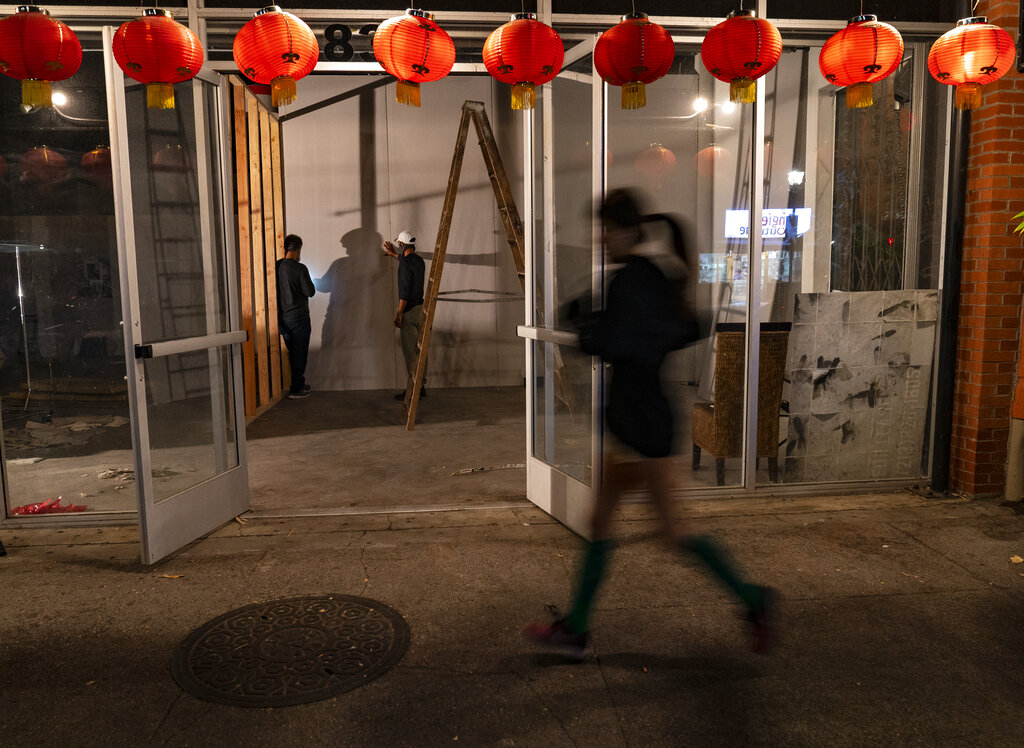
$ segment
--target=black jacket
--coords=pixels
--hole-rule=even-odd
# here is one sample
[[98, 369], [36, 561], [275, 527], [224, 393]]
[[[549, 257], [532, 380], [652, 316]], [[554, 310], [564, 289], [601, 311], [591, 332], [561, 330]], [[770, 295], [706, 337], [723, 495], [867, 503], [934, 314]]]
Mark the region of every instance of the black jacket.
[[697, 339], [697, 329], [693, 316], [685, 311], [679, 289], [647, 258], [633, 255], [628, 258], [623, 268], [616, 272], [609, 285], [605, 308], [581, 328], [580, 347], [612, 364], [611, 381], [605, 413], [607, 426], [615, 436], [645, 456], [664, 457], [671, 453], [674, 434], [674, 418], [669, 404], [661, 388], [660, 369], [668, 353]]
[[309, 317], [308, 298], [314, 295], [315, 289], [306, 266], [298, 261], [286, 258], [277, 261], [276, 267], [278, 314], [279, 321], [294, 321]]
[[399, 254], [397, 275], [398, 285], [398, 298], [406, 301], [406, 311], [423, 303], [424, 297], [425, 262], [415, 251], [407, 255]]

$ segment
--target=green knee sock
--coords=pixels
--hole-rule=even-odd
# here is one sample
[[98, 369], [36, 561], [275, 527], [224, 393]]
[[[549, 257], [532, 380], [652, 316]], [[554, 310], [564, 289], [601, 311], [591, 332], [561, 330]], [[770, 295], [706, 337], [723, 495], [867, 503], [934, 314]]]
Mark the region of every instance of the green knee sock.
[[588, 543], [586, 548], [577, 588], [572, 609], [564, 619], [564, 624], [571, 630], [581, 633], [588, 630], [591, 608], [598, 588], [603, 578], [611, 542], [607, 540], [597, 540]]
[[748, 608], [752, 608], [760, 602], [763, 593], [761, 587], [749, 583], [745, 581], [723, 547], [719, 544], [709, 534], [689, 537], [681, 541], [680, 546], [683, 550], [693, 553], [728, 587], [737, 595]]

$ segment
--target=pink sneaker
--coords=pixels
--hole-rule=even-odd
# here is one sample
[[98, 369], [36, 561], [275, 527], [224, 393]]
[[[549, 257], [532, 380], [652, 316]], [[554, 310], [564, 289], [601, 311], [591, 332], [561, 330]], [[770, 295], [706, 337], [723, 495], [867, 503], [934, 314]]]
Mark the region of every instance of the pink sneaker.
[[751, 650], [758, 654], [766, 654], [776, 646], [778, 638], [777, 622], [777, 610], [779, 595], [777, 591], [770, 587], [763, 587], [761, 599], [757, 605], [748, 613], [747, 619], [751, 625]]
[[550, 624], [532, 623], [527, 625], [524, 630], [524, 636], [529, 640], [542, 646], [551, 651], [577, 661], [582, 661], [590, 654], [588, 634], [572, 632], [565, 626], [564, 621], [560, 620]]

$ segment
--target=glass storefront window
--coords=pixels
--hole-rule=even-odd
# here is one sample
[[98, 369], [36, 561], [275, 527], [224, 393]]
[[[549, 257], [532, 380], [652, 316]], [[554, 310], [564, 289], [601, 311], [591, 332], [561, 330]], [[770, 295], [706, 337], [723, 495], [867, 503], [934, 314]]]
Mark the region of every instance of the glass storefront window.
[[[750, 316], [760, 324], [756, 484], [894, 480], [914, 480], [928, 473], [933, 362], [936, 345], [942, 206], [942, 175], [945, 90], [926, 84], [925, 44], [910, 42], [900, 68], [874, 89], [874, 107], [846, 110], [844, 92], [823, 80], [817, 65], [820, 46], [788, 44], [776, 68], [765, 77], [764, 143], [757, 143], [764, 166], [760, 305]], [[741, 485], [744, 418], [753, 404], [743, 403], [750, 267], [748, 242], [753, 140], [751, 106], [730, 103], [727, 87], [704, 71], [697, 48], [679, 45], [673, 70], [649, 88], [647, 108], [635, 111], [621, 110], [616, 88], [608, 88], [608, 187], [633, 186], [646, 194], [649, 211], [674, 214], [690, 223], [694, 299], [710, 333], [708, 340], [675, 355], [664, 373], [678, 418], [679, 473], [684, 487]], [[670, 267], [667, 237], [651, 234], [651, 252]]]
[[[746, 274], [747, 242], [745, 231], [751, 143], [748, 110], [729, 102], [728, 85], [717, 82], [701, 65], [697, 46], [677, 46], [675, 63], [669, 73], [647, 88], [647, 106], [638, 110], [621, 109], [619, 88], [608, 88], [608, 190], [623, 187], [635, 190], [645, 201], [647, 213], [667, 213], [683, 223], [687, 235], [690, 294], [706, 327], [728, 326], [728, 336], [715, 336], [670, 355], [662, 374], [676, 419], [677, 450], [688, 457], [679, 459], [680, 487], [740, 485], [743, 421], [746, 410], [743, 383], [745, 363]], [[645, 249], [671, 278], [688, 272], [673, 252], [669, 234], [660, 224], [650, 224]]]
[[924, 84], [925, 47], [910, 44], [896, 73], [874, 86], [874, 106], [848, 110], [843, 90], [829, 85], [817, 72], [818, 47], [791, 50], [768, 79], [765, 211], [768, 222], [766, 230], [762, 320], [791, 324], [779, 404], [781, 480], [790, 484], [840, 481], [913, 480], [928, 473], [931, 391], [938, 305], [938, 270], [940, 255], [944, 108], [945, 92]]
[[5, 494], [7, 516], [20, 514], [24, 507], [54, 499], [90, 512], [134, 509], [131, 439], [125, 373], [119, 274], [103, 59], [98, 35], [82, 33], [83, 61], [77, 75], [53, 85], [54, 107], [25, 112], [20, 106], [20, 81], [0, 76], [0, 283], [0, 399], [6, 479]]

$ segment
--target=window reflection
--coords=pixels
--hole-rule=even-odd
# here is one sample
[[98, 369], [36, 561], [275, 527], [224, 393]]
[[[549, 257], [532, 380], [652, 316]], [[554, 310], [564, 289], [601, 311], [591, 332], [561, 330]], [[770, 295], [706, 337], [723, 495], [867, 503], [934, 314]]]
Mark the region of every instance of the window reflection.
[[8, 515], [48, 501], [47, 511], [72, 507], [91, 512], [134, 509], [133, 474], [125, 375], [118, 260], [102, 53], [86, 50], [80, 70], [73, 78], [54, 85], [54, 107], [27, 111], [20, 108], [20, 81], [0, 77], [0, 279], [0, 398], [7, 477], [6, 507]]

